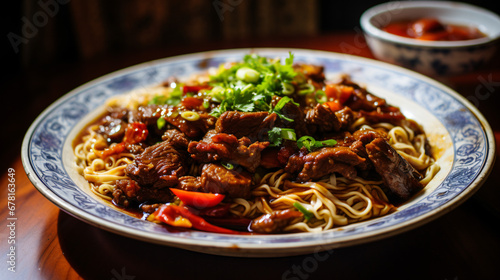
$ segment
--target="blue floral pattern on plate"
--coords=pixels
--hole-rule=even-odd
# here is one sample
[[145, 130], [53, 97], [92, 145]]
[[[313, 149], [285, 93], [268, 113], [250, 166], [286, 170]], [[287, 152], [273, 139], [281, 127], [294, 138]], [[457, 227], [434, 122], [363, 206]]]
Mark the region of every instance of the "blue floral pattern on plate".
[[[23, 164], [30, 179], [40, 192], [62, 209], [87, 222], [117, 233], [152, 242], [215, 254], [246, 256], [273, 256], [290, 255], [313, 252], [319, 246], [324, 249], [360, 243], [397, 233], [439, 216], [443, 208], [455, 206], [473, 193], [480, 185], [481, 181], [488, 172], [494, 155], [491, 130], [480, 114], [457, 94], [432, 80], [404, 69], [383, 63], [341, 54], [304, 50], [264, 49], [243, 49], [194, 54], [155, 61], [113, 73], [76, 89], [53, 104], [40, 115], [29, 130], [23, 143], [22, 154]], [[183, 76], [215, 66], [223, 62], [240, 60], [246, 53], [253, 52], [272, 57], [286, 57], [289, 51], [293, 51], [296, 61], [325, 65], [326, 73], [349, 73], [353, 80], [385, 88], [421, 105], [435, 116], [450, 133], [455, 152], [452, 170], [434, 191], [423, 197], [411, 206], [390, 215], [348, 227], [344, 231], [332, 230], [320, 233], [308, 233], [276, 235], [224, 235], [194, 231], [170, 232], [163, 226], [137, 219], [116, 210], [85, 192], [72, 180], [63, 164], [63, 148], [71, 131], [82, 118], [103, 104], [109, 97], [138, 88], [160, 83], [170, 76]]]

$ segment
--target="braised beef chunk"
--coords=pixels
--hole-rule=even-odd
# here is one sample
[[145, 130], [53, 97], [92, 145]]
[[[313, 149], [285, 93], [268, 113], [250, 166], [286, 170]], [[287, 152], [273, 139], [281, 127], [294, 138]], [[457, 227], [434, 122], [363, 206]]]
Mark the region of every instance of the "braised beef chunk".
[[344, 108], [340, 110], [335, 112], [335, 115], [337, 118], [339, 120], [341, 129], [347, 129], [354, 123], [355, 119], [354, 112], [348, 107], [344, 107]]
[[116, 187], [113, 193], [113, 203], [119, 206], [129, 207], [131, 203], [140, 203], [148, 201], [165, 202], [169, 202], [172, 198], [172, 194], [168, 188], [164, 189], [155, 189], [140, 187], [138, 183], [133, 180], [128, 179], [116, 180]]
[[360, 141], [365, 145], [369, 143], [377, 138], [382, 138], [386, 140], [388, 140], [389, 139], [387, 133], [381, 130], [369, 129], [365, 129], [361, 130], [357, 130], [352, 134], [354, 139]]
[[243, 137], [237, 140], [236, 136], [224, 133], [218, 133], [213, 135], [208, 139], [204, 138], [201, 142], [193, 141], [188, 145], [188, 152], [192, 155], [190, 156], [198, 162], [207, 163], [222, 160], [230, 162], [244, 167], [253, 173], [260, 164], [261, 160], [261, 151], [265, 149], [269, 144], [269, 142], [256, 142], [252, 143], [249, 138]]
[[[299, 138], [305, 135], [308, 135], [309, 133], [305, 119], [305, 115], [303, 111], [300, 107], [296, 105], [292, 102], [287, 102], [281, 109], [280, 111], [283, 116], [294, 121], [290, 121], [284, 118], [278, 118], [276, 122], [275, 126], [279, 127], [290, 128], [294, 129], [296, 134], [297, 138]], [[273, 109], [282, 98], [276, 96], [273, 99], [272, 103]]]
[[387, 106], [376, 108], [378, 109], [374, 111], [369, 111], [369, 112], [361, 110], [359, 113], [360, 117], [365, 117], [366, 121], [370, 123], [378, 123], [383, 122], [390, 123], [396, 125], [400, 125], [401, 121], [405, 119], [405, 116], [400, 112], [399, 108], [395, 107]]
[[159, 130], [157, 127], [157, 122], [160, 117], [164, 118], [167, 123], [167, 128], [176, 128], [185, 134], [187, 137], [196, 139], [201, 137], [209, 130], [214, 127], [216, 120], [217, 119], [204, 112], [195, 112], [200, 117], [196, 120], [187, 120], [179, 114], [177, 109], [173, 110], [171, 106], [167, 105], [149, 105], [139, 107], [135, 114], [131, 114], [128, 122], [141, 122], [145, 124], [153, 131]]
[[344, 76], [340, 84], [351, 87], [354, 89], [351, 97], [346, 101], [345, 105], [355, 111], [363, 110], [366, 111], [374, 111], [379, 107], [386, 106], [386, 100], [382, 98], [376, 96], [367, 91], [365, 88], [361, 87], [357, 84], [352, 82], [347, 76]]
[[163, 141], [145, 149], [144, 152], [136, 157], [133, 162], [126, 167], [125, 171], [128, 176], [144, 187], [161, 188], [169, 187], [177, 185], [179, 177], [186, 175], [189, 168], [190, 158], [187, 152], [182, 149], [177, 149], [168, 141]]
[[251, 174], [241, 169], [236, 169], [230, 170], [219, 164], [211, 163], [204, 165], [202, 170], [201, 181], [205, 192], [226, 194], [230, 197], [237, 198], [246, 198], [250, 197], [252, 178]]
[[277, 117], [275, 113], [270, 114], [266, 112], [260, 112], [250, 113], [234, 111], [225, 111], [219, 118], [216, 123], [215, 128], [216, 132], [220, 133], [233, 134], [238, 138], [247, 137], [254, 141], [256, 140], [263, 141], [267, 139], [267, 131], [273, 127]]
[[317, 104], [315, 107], [307, 112], [305, 121], [308, 126], [310, 131], [314, 132], [319, 131], [317, 132], [322, 132], [339, 131], [341, 127], [341, 123], [335, 114], [331, 109], [320, 104]]
[[108, 142], [112, 143], [113, 142], [121, 142], [125, 134], [125, 131], [128, 123], [127, 122], [128, 116], [130, 112], [126, 109], [122, 108], [110, 107], [105, 117], [101, 121], [99, 127], [99, 133], [103, 134], [106, 138]]
[[182, 148], [186, 149], [189, 143], [189, 141], [185, 135], [186, 134], [184, 134], [178, 130], [174, 129], [166, 130], [162, 137], [162, 141], [163, 140], [167, 142], [173, 146], [178, 148]]
[[130, 110], [125, 108], [119, 107], [109, 107], [107, 110], [110, 117], [114, 119], [119, 119], [125, 121], [127, 121], [129, 116], [131, 112]]
[[347, 147], [326, 147], [307, 154], [301, 153], [291, 156], [285, 169], [285, 171], [293, 174], [299, 172], [297, 180], [304, 182], [314, 180], [335, 172], [339, 173], [348, 178], [354, 178], [357, 173], [355, 166], [362, 164], [365, 160], [359, 156]]
[[372, 163], [369, 159], [365, 146], [365, 145], [378, 138], [388, 139], [386, 133], [379, 130], [366, 129], [362, 130], [358, 130], [352, 134], [353, 142], [348, 147], [359, 156], [367, 160], [356, 167], [360, 170], [368, 170], [373, 169]]
[[298, 211], [290, 210], [284, 210], [274, 211], [270, 214], [265, 214], [253, 220], [250, 225], [250, 228], [253, 232], [269, 234], [270, 233], [277, 233], [281, 232], [289, 225], [303, 217], [303, 214]]
[[400, 199], [404, 201], [410, 198], [410, 196], [422, 189], [423, 185], [419, 182], [423, 176], [416, 170], [403, 158], [382, 138], [376, 138], [373, 141], [366, 145], [366, 151], [378, 174], [380, 174], [385, 184], [391, 191], [395, 195]]
[[150, 105], [146, 106], [140, 106], [137, 110], [136, 114], [131, 116], [132, 120], [128, 121], [131, 122], [141, 122], [149, 126], [158, 124], [157, 123], [157, 121], [161, 115], [162, 110], [165, 110], [169, 107], [162, 105]]
[[198, 139], [202, 138], [205, 133], [211, 129], [213, 129], [216, 122], [215, 118], [206, 113], [196, 113], [199, 115], [199, 119], [194, 121], [186, 120], [180, 115], [173, 117], [164, 117], [168, 123], [176, 127], [188, 137], [194, 139]]
[[316, 107], [308, 111], [306, 117], [305, 122], [309, 127], [309, 131], [325, 133], [332, 132], [337, 132], [341, 131], [348, 130], [350, 126], [354, 123], [355, 118], [355, 114], [349, 107], [345, 107], [340, 110], [334, 112], [328, 107], [326, 107], [320, 104], [317, 104]]
[[188, 191], [201, 191], [203, 187], [201, 182], [201, 178], [200, 177], [188, 176], [184, 176], [179, 178], [179, 183], [177, 188]]
[[111, 117], [112, 116], [106, 116], [102, 121], [99, 127], [99, 133], [103, 134], [108, 142], [110, 143], [115, 142], [121, 142], [125, 134], [127, 123], [124, 121], [120, 119], [116, 119]]

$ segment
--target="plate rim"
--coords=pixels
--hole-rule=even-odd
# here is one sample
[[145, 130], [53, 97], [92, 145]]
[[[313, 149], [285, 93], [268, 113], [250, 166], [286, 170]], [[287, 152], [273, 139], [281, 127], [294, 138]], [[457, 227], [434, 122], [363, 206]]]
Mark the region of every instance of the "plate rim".
[[[410, 70], [394, 65], [368, 58], [348, 54], [318, 50], [295, 48], [237, 48], [206, 51], [161, 58], [141, 63], [117, 70], [89, 81], [64, 94], [41, 112], [30, 126], [23, 139], [21, 150], [21, 156], [23, 167], [30, 181], [38, 191], [59, 208], [74, 217], [91, 225], [111, 232], [143, 241], [201, 252], [221, 255], [249, 257], [274, 256], [268, 254], [272, 252], [276, 256], [305, 254], [320, 246], [324, 249], [330, 249], [355, 245], [390, 237], [415, 228], [432, 221], [448, 213], [457, 207], [476, 192], [482, 185], [492, 170], [496, 155], [496, 145], [493, 132], [489, 124], [481, 112], [464, 97], [451, 88], [428, 77]], [[374, 65], [406, 74], [444, 91], [468, 109], [482, 126], [488, 152], [475, 180], [470, 183], [467, 187], [440, 207], [432, 209], [428, 212], [403, 222], [387, 227], [338, 238], [328, 244], [323, 244], [321, 238], [310, 241], [302, 241], [290, 248], [290, 242], [284, 243], [249, 243], [235, 244], [231, 242], [196, 240], [196, 244], [190, 239], [175, 236], [144, 231], [106, 220], [87, 212], [68, 202], [48, 188], [37, 176], [31, 164], [29, 145], [35, 130], [48, 114], [69, 99], [83, 90], [126, 73], [131, 73], [138, 70], [168, 62], [183, 61], [187, 59], [199, 60], [203, 56], [211, 57], [224, 54], [253, 53], [251, 52], [304, 53], [322, 57], [333, 57], [363, 62], [363, 64]], [[298, 233], [293, 236], [309, 235], [312, 233]]]

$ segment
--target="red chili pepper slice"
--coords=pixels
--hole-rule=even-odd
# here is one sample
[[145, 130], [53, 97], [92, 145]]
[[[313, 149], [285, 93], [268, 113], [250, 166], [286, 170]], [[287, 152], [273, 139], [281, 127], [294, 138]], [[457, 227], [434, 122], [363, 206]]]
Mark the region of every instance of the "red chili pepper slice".
[[220, 204], [213, 207], [205, 208], [200, 210], [198, 214], [203, 217], [207, 218], [208, 217], [225, 217], [228, 215], [229, 211], [231, 205], [228, 203], [224, 204]]
[[176, 224], [171, 221], [183, 221], [180, 225], [188, 225], [188, 223], [181, 218], [187, 219], [191, 223], [193, 228], [204, 231], [217, 233], [232, 234], [239, 234], [240, 232], [216, 226], [209, 223], [202, 218], [190, 212], [188, 208], [186, 207], [169, 204], [163, 205], [153, 214], [157, 220], [164, 222], [168, 224]]
[[224, 199], [225, 195], [216, 193], [217, 194], [211, 193], [205, 193], [190, 191], [180, 190], [182, 189], [169, 188], [184, 204], [198, 208], [205, 208], [212, 207], [217, 205]]

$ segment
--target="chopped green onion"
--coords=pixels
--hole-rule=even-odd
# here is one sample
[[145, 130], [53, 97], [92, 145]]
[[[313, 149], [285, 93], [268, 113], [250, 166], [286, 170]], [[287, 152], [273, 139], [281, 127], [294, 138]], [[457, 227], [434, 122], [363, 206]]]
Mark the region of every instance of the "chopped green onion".
[[294, 129], [286, 128], [281, 128], [281, 136], [282, 138], [287, 140], [296, 141], [296, 134]]
[[303, 84], [299, 86], [299, 90], [300, 89], [298, 93], [300, 95], [305, 95], [313, 92], [315, 88], [313, 88], [315, 87], [311, 84], [306, 83], [308, 84]]
[[185, 111], [181, 113], [181, 117], [189, 121], [196, 121], [200, 119], [200, 115], [198, 113], [190, 111]]
[[337, 141], [333, 139], [327, 139], [329, 140], [319, 141], [315, 142], [318, 143], [322, 146], [325, 147], [329, 147], [333, 146], [337, 144]]
[[260, 73], [257, 71], [253, 69], [246, 67], [242, 67], [236, 71], [236, 78], [239, 80], [249, 83], [253, 83], [258, 82], [258, 81], [260, 77]]
[[226, 162], [221, 162], [221, 165], [227, 169], [229, 170], [233, 170], [234, 169], [234, 165], [230, 163]]
[[166, 120], [162, 117], [160, 117], [157, 121], [157, 126], [159, 130], [163, 129], [163, 128], [166, 124]]
[[271, 113], [273, 112], [277, 114], [280, 118], [285, 120], [289, 122], [293, 122], [294, 120], [285, 116], [281, 113], [281, 109], [289, 102], [292, 102], [294, 105], [299, 106], [299, 104], [295, 102], [294, 101], [292, 98], [285, 96], [281, 98], [276, 105], [271, 111]]
[[216, 102], [220, 102], [225, 99], [224, 94], [224, 88], [223, 88], [219, 86], [214, 86], [216, 87], [213, 87], [209, 94], [212, 98], [212, 100]]
[[206, 109], [208, 109], [210, 106], [210, 101], [208, 100], [204, 100], [203, 104], [201, 105]]
[[240, 92], [244, 93], [252, 91], [254, 88], [255, 87], [251, 84], [248, 84], [240, 90], [242, 91]]
[[320, 90], [318, 90], [315, 94], [315, 98], [318, 103], [322, 104], [328, 101], [328, 99], [324, 91]]
[[177, 111], [169, 111], [166, 116], [172, 118], [174, 118], [178, 116], [179, 114], [179, 112]]
[[285, 95], [289, 95], [293, 94], [295, 90], [293, 85], [288, 83], [282, 83], [283, 90], [283, 94]]
[[309, 151], [311, 151], [311, 147], [314, 146], [314, 145], [316, 141], [313, 137], [309, 136], [302, 136], [302, 137], [298, 139], [297, 144], [298, 148], [306, 147]]
[[281, 110], [288, 102], [292, 102], [294, 105], [299, 106], [299, 104], [295, 102], [294, 101], [292, 98], [285, 96], [280, 99], [274, 108], [275, 111], [281, 111]]
[[296, 201], [296, 202], [293, 203], [293, 206], [299, 211], [303, 214], [306, 221], [307, 221], [314, 217], [313, 213], [308, 210], [300, 203]]
[[314, 137], [308, 136], [303, 136], [297, 140], [297, 144], [298, 148], [306, 147], [308, 151], [312, 151], [315, 148], [328, 147], [333, 146], [337, 144], [337, 141], [333, 139], [330, 139], [322, 141], [318, 141], [313, 138]]

